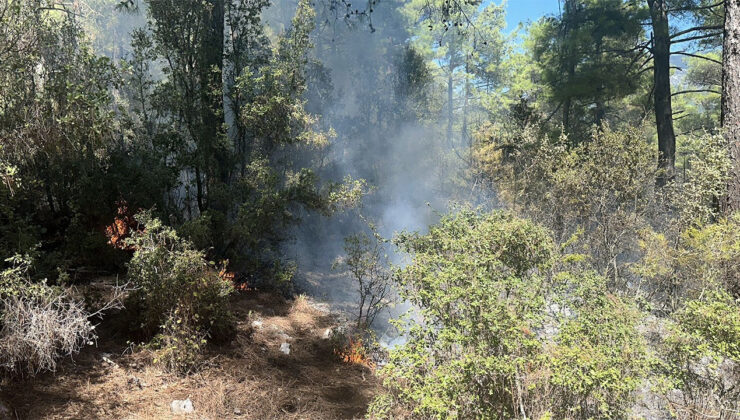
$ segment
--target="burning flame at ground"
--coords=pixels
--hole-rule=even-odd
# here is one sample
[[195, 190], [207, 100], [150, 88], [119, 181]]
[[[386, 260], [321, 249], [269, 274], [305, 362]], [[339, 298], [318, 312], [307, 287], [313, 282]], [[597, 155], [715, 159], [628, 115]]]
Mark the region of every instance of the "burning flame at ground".
[[131, 232], [139, 228], [138, 224], [131, 213], [125, 200], [121, 200], [117, 202], [118, 207], [116, 216], [113, 223], [105, 228], [105, 234], [109, 239], [108, 243], [118, 249], [133, 251], [134, 247], [125, 243], [125, 239], [129, 237]]
[[235, 290], [240, 291], [246, 291], [255, 290], [252, 288], [250, 288], [246, 282], [241, 282], [236, 280], [236, 273], [229, 271], [227, 271], [225, 265], [219, 272], [219, 277], [223, 280], [228, 282], [232, 284]]
[[366, 348], [361, 338], [354, 339], [350, 338], [346, 347], [342, 349], [335, 349], [334, 353], [342, 359], [346, 363], [363, 365], [374, 370], [376, 366], [368, 356]]

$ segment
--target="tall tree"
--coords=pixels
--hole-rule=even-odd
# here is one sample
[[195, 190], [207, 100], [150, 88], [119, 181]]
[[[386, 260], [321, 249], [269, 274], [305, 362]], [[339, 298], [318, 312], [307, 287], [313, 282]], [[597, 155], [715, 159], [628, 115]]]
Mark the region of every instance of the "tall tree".
[[534, 43], [534, 56], [540, 67], [543, 79], [549, 90], [553, 101], [562, 112], [562, 124], [564, 129], [575, 140], [586, 135], [591, 125], [600, 123], [608, 117], [609, 104], [634, 92], [637, 86], [630, 74], [630, 70], [634, 62], [639, 59], [640, 49], [625, 49], [625, 45], [637, 45], [642, 38], [643, 30], [640, 23], [644, 11], [633, 3], [620, 0], [567, 0], [561, 15], [540, 21], [533, 31]]
[[[639, 75], [652, 70], [652, 88], [650, 92], [657, 130], [660, 173], [657, 184], [663, 185], [673, 178], [675, 169], [676, 137], [674, 126], [675, 116], [673, 98], [678, 95], [695, 93], [695, 89], [672, 92], [672, 71], [675, 67], [671, 61], [674, 56], [685, 56], [713, 61], [711, 57], [699, 54], [703, 50], [716, 44], [721, 34], [718, 20], [722, 15], [723, 2], [714, 2], [710, 0], [648, 0], [644, 2], [608, 0], [567, 0], [561, 17], [541, 21], [536, 34], [543, 40], [536, 47], [535, 53], [543, 67], [544, 79], [550, 87], [555, 101], [561, 109], [566, 130], [572, 131], [579, 103], [595, 110], [595, 118], [587, 122], [598, 122], [603, 115], [603, 101], [621, 84], [634, 90]], [[635, 27], [645, 24], [650, 27], [650, 35], [647, 41]], [[681, 27], [671, 26], [672, 19], [679, 19]], [[623, 96], [630, 92], [617, 89]]]
[[[660, 173], [658, 179], [658, 185], [664, 185], [674, 177], [675, 168], [676, 136], [673, 123], [674, 115], [672, 99], [676, 94], [671, 92], [671, 57], [674, 55], [699, 56], [691, 52], [672, 50], [672, 47], [683, 44], [699, 42], [710, 42], [720, 34], [716, 31], [722, 28], [716, 24], [717, 9], [722, 8], [722, 2], [713, 2], [705, 0], [647, 0], [652, 31], [649, 50], [652, 56], [654, 107], [658, 139]], [[672, 31], [670, 24], [671, 17], [693, 17], [697, 25]]]
[[461, 159], [469, 161], [472, 142], [470, 133], [473, 116], [485, 111], [482, 101], [489, 101], [491, 94], [500, 93], [500, 84], [504, 70], [501, 58], [505, 51], [505, 37], [501, 34], [505, 24], [504, 7], [491, 3], [482, 8], [475, 2], [459, 2], [414, 0], [404, 4], [404, 14], [415, 29], [412, 39], [413, 45], [428, 59], [438, 81], [445, 89], [444, 107], [445, 135], [448, 144]]
[[722, 102], [723, 116], [722, 123], [729, 149], [732, 165], [728, 187], [728, 212], [740, 211], [740, 0], [726, 0], [725, 6], [724, 42], [723, 53], [723, 98]]
[[673, 115], [670, 74], [671, 69], [670, 58], [670, 47], [671, 43], [667, 0], [648, 0], [652, 30], [651, 49], [653, 56], [654, 97], [654, 107], [656, 124], [658, 136], [659, 164], [661, 171], [658, 181], [658, 185], [664, 185], [673, 178], [675, 165], [675, 148], [676, 140], [673, 122]]

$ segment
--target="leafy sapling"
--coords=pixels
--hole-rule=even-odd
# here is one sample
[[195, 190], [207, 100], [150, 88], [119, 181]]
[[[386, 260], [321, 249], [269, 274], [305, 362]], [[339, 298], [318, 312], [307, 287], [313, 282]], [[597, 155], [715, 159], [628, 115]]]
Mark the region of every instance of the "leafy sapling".
[[388, 240], [382, 237], [377, 231], [377, 227], [373, 223], [368, 223], [370, 234], [363, 232], [351, 235], [346, 238], [344, 248], [346, 255], [333, 263], [333, 269], [346, 268], [356, 282], [358, 293], [358, 299], [356, 325], [358, 329], [366, 329], [371, 327], [379, 313], [388, 307], [391, 290], [390, 284], [391, 276], [389, 260], [386, 250]]

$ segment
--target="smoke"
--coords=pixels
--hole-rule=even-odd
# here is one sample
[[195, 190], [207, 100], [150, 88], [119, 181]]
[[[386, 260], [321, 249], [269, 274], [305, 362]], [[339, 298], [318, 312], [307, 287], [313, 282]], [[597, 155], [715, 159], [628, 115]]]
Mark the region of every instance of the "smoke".
[[[423, 58], [410, 45], [409, 23], [400, 11], [404, 1], [390, 0], [377, 3], [370, 18], [345, 19], [326, 6], [332, 2], [316, 2], [317, 26], [313, 35], [313, 59], [308, 66], [307, 110], [320, 117], [325, 129], [332, 129], [338, 134], [325, 153], [325, 162], [317, 171], [322, 182], [340, 182], [348, 175], [366, 180], [375, 190], [363, 200], [362, 207], [329, 217], [308, 213], [301, 214], [303, 221], [291, 231], [292, 240], [284, 248], [285, 255], [298, 263], [297, 285], [302, 291], [332, 304], [334, 308], [353, 313], [356, 305], [356, 284], [347, 274], [331, 270], [332, 263], [343, 254], [345, 237], [368, 229], [365, 219], [375, 223], [381, 235], [389, 239], [401, 231], [424, 231], [437, 220], [437, 210], [446, 210], [449, 202], [459, 194], [459, 175], [464, 163], [450, 151], [439, 117], [446, 105], [434, 92], [441, 92]], [[105, 2], [105, 9], [90, 10], [86, 18], [92, 43], [97, 52], [116, 60], [130, 56], [130, 32], [146, 23], [146, 1], [137, 13], [123, 13], [112, 10], [117, 1]], [[297, 0], [276, 1], [262, 14], [269, 35], [273, 39], [288, 28], [297, 6]], [[403, 265], [405, 257], [389, 245], [387, 250], [392, 264]], [[395, 308], [396, 314], [407, 309], [404, 304]], [[389, 313], [379, 323], [382, 329]]]
[[[322, 180], [339, 182], [346, 176], [365, 179], [375, 190], [363, 200], [361, 208], [330, 217], [305, 214], [286, 249], [287, 255], [298, 263], [298, 287], [310, 295], [327, 301], [336, 309], [351, 313], [355, 311], [357, 286], [347, 273], [339, 273], [331, 269], [332, 262], [344, 253], [344, 237], [367, 230], [364, 218], [376, 224], [380, 234], [388, 239], [401, 231], [424, 231], [437, 220], [436, 210], [445, 210], [460, 189], [454, 184], [463, 163], [446, 148], [443, 129], [436, 118], [445, 104], [433, 96], [434, 80], [422, 57], [409, 46], [408, 24], [399, 9], [403, 2], [379, 2], [372, 15], [372, 31], [368, 21], [335, 20], [330, 10], [317, 9], [317, 28], [314, 34], [314, 62], [309, 67], [308, 111], [320, 116], [325, 127], [334, 129], [337, 135], [328, 152], [328, 163], [318, 171]], [[288, 27], [296, 3], [279, 2], [265, 13], [266, 21], [276, 33]], [[393, 264], [402, 265], [405, 258], [389, 245], [387, 251]], [[383, 334], [389, 314], [376, 323], [376, 329]], [[402, 303], [393, 310], [395, 316], [409, 308]], [[394, 340], [388, 336], [386, 344]]]
[[147, 5], [144, 1], [137, 3], [138, 9], [126, 10], [120, 7], [120, 1], [116, 0], [87, 0], [74, 2], [75, 11], [93, 49], [97, 54], [108, 57], [115, 62], [128, 57], [131, 53], [131, 33], [136, 29], [146, 27]]

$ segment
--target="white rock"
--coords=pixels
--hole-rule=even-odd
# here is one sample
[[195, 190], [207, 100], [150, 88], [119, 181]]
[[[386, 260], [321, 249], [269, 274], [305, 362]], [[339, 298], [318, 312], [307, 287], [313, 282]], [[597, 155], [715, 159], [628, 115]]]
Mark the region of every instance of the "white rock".
[[329, 339], [332, 337], [333, 333], [333, 332], [332, 328], [327, 328], [324, 333], [323, 335], [323, 339]]
[[290, 344], [286, 342], [283, 342], [280, 347], [280, 351], [287, 355], [291, 354], [290, 353]]
[[111, 355], [107, 353], [103, 353], [102, 356], [102, 361], [111, 366], [114, 368], [118, 368], [119, 367], [117, 363], [113, 361], [110, 357]]
[[189, 398], [185, 400], [173, 400], [171, 404], [171, 410], [173, 414], [188, 414], [194, 412], [194, 408], [191, 400]]
[[263, 327], [263, 322], [258, 320], [254, 320], [251, 325], [253, 328], [260, 329]]

